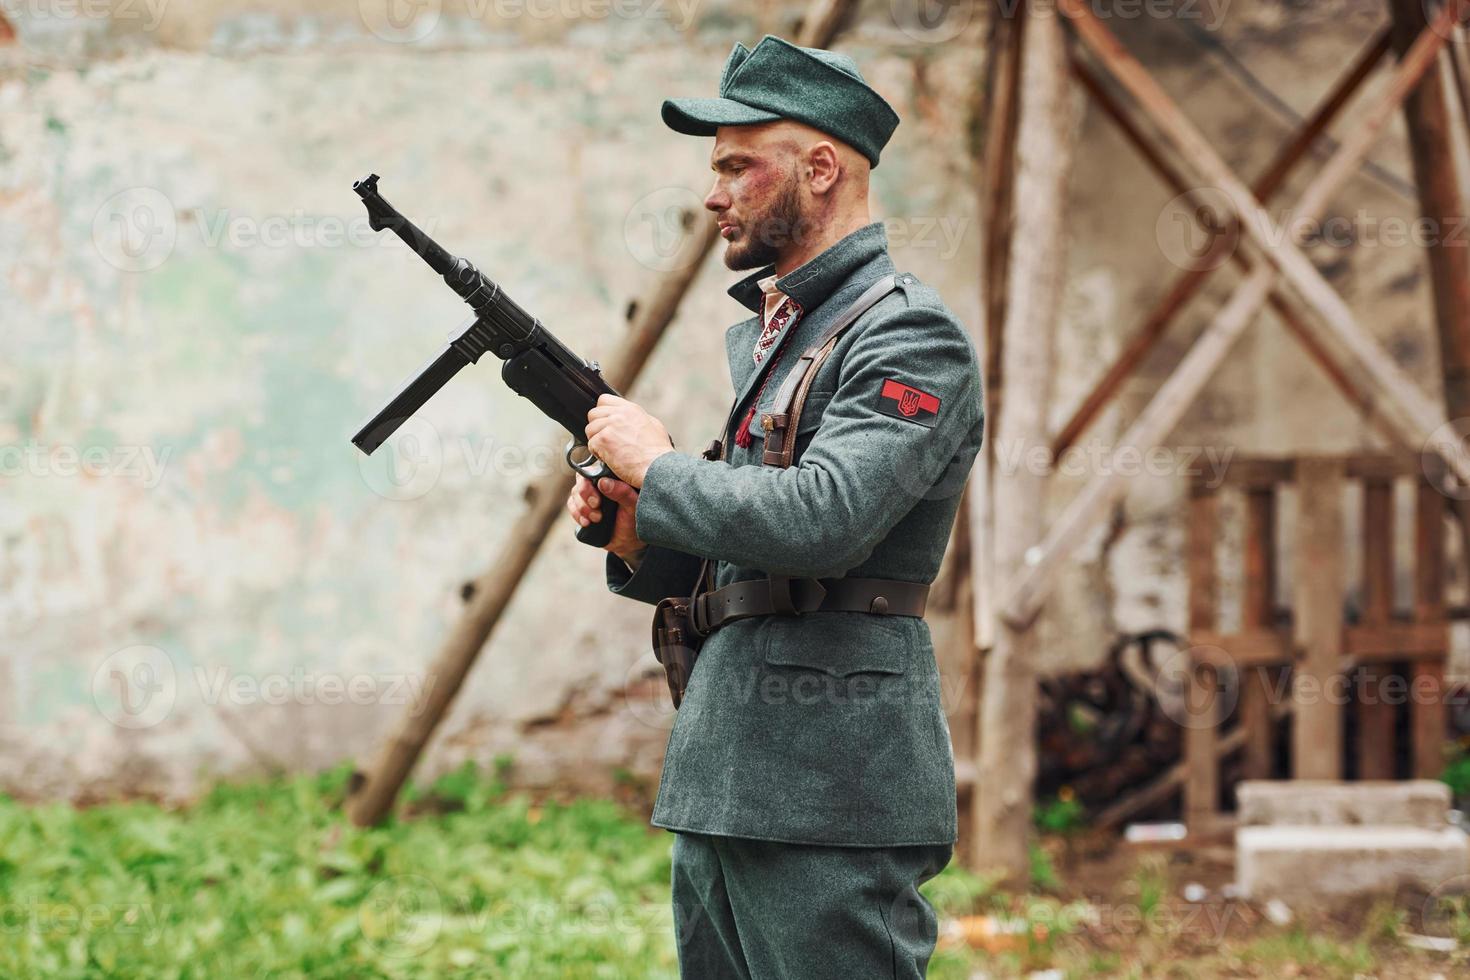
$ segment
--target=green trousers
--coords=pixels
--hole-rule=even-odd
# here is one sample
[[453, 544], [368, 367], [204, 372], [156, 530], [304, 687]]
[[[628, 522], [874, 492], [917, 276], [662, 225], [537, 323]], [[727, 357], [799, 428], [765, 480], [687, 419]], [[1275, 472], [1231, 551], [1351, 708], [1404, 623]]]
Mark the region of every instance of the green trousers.
[[679, 832], [673, 845], [672, 898], [681, 977], [688, 980], [903, 980], [924, 977], [938, 936], [938, 914], [917, 889], [950, 862], [953, 845], [862, 847], [797, 844]]

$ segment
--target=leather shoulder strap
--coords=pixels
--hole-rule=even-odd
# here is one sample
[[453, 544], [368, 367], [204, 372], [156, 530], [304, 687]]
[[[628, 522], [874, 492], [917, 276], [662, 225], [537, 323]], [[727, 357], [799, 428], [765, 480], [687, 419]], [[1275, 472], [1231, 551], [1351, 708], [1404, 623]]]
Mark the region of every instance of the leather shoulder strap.
[[791, 465], [800, 413], [817, 368], [831, 352], [840, 336], [874, 305], [897, 287], [897, 277], [891, 274], [879, 279], [864, 291], [822, 334], [801, 356], [786, 377], [777, 392], [770, 412], [760, 416], [764, 435], [763, 464], [785, 468]]

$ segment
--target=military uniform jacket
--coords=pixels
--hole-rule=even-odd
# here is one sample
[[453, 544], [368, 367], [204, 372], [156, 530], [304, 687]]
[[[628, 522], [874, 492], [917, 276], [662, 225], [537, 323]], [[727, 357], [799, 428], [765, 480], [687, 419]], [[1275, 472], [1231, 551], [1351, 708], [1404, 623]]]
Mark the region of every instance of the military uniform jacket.
[[[606, 579], [612, 592], [649, 603], [693, 592], [702, 557], [714, 559], [715, 587], [772, 573], [802, 577], [876, 577], [930, 583], [938, 570], [984, 426], [979, 371], [968, 333], [932, 290], [909, 275], [846, 331], [812, 383], [796, 434], [795, 461], [786, 469], [761, 465], [763, 442], [759, 420], [793, 363], [866, 287], [895, 271], [880, 222], [855, 231], [775, 284], [804, 309], [778, 357], [755, 364], [751, 354], [761, 327], [761, 269], [730, 289], [730, 295], [757, 314], [729, 328], [725, 339], [734, 390], [740, 394], [735, 426], [776, 361], [751, 425], [752, 446], [740, 449], [727, 431], [725, 461], [669, 451], [648, 468], [637, 507], [637, 534], [649, 546], [635, 573], [609, 554]], [[669, 738], [651, 824], [671, 830], [814, 844], [877, 846], [954, 843], [957, 837], [954, 759], [929, 628], [920, 618], [850, 611], [739, 619], [714, 631], [704, 642]]]

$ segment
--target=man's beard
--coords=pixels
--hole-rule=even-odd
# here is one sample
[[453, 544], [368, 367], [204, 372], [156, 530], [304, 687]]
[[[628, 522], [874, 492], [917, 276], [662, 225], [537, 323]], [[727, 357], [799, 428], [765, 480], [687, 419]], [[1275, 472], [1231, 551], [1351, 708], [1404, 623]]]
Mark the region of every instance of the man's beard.
[[802, 212], [799, 180], [793, 170], [767, 210], [752, 221], [741, 225], [742, 239], [727, 246], [724, 259], [727, 268], [737, 271], [761, 268], [775, 263], [784, 249], [798, 242], [811, 231]]

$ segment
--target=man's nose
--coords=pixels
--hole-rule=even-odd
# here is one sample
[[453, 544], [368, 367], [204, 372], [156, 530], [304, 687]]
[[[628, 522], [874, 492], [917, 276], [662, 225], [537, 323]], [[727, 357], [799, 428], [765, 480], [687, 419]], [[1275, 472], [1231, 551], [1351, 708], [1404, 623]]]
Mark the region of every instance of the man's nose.
[[717, 180], [704, 200], [703, 204], [706, 209], [717, 212], [728, 208], [730, 202], [727, 194], [722, 190]]

